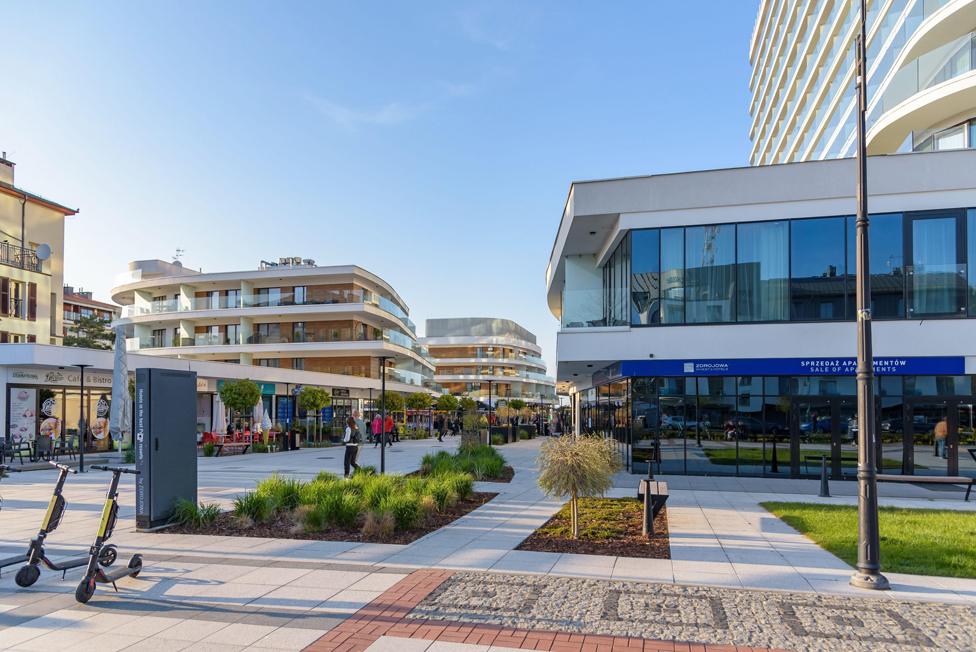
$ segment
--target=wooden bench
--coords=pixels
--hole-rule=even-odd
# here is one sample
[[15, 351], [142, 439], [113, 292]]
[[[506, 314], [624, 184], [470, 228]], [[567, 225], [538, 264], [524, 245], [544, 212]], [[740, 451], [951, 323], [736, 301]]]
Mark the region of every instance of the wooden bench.
[[251, 444], [248, 442], [228, 442], [224, 443], [219, 443], [215, 444], [215, 457], [221, 456], [222, 452], [226, 449], [233, 454], [246, 454], [247, 450]]
[[669, 495], [667, 483], [662, 481], [648, 480], [644, 479], [639, 482], [638, 489], [638, 499], [644, 502], [644, 487], [648, 486], [650, 495], [650, 505], [651, 515], [645, 514], [645, 518], [644, 531], [649, 534], [654, 534], [653, 522], [667, 502]]
[[[802, 458], [805, 473], [809, 473], [808, 461], [814, 461], [821, 465], [822, 463], [823, 454], [817, 455], [803, 455]], [[843, 456], [841, 458], [841, 464], [843, 468], [844, 462], [852, 462], [857, 463], [857, 457]], [[826, 455], [828, 462], [828, 467], [830, 467], [832, 463], [832, 458], [829, 454]]]
[[878, 474], [876, 479], [880, 482], [894, 482], [924, 484], [939, 484], [966, 485], [965, 501], [968, 501], [974, 484], [976, 484], [976, 478], [960, 476], [930, 476], [908, 475]]

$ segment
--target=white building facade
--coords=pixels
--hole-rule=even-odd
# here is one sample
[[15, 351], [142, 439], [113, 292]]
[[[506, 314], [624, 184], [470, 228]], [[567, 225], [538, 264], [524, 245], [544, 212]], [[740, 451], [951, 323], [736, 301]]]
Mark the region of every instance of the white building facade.
[[[812, 476], [819, 472], [820, 456], [827, 455], [833, 477], [853, 477], [856, 466], [854, 276], [854, 161], [849, 159], [574, 183], [571, 187], [547, 269], [548, 305], [559, 321], [557, 383], [573, 397], [575, 428], [617, 438], [633, 472], [645, 473], [650, 462], [658, 472], [719, 475]], [[885, 472], [976, 476], [976, 440], [973, 410], [976, 398], [976, 176], [976, 150], [871, 157], [871, 264], [881, 465]]]
[[426, 320], [424, 342], [436, 367], [434, 380], [446, 393], [469, 396], [486, 403], [491, 400], [492, 406], [513, 399], [519, 399], [536, 406], [552, 406], [555, 402], [555, 380], [546, 374], [546, 366], [535, 335], [511, 320], [494, 318], [444, 318]]
[[[750, 47], [751, 74], [751, 163], [756, 165], [850, 157], [854, 154], [856, 107], [854, 49], [859, 0], [761, 0]], [[942, 150], [976, 146], [976, 0], [868, 0], [866, 49], [868, 62], [867, 148], [870, 154]]]

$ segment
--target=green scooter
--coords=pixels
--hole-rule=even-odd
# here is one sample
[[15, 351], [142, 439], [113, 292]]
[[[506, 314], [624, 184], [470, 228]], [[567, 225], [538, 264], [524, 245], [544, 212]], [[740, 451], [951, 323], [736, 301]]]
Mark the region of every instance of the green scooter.
[[90, 600], [96, 590], [96, 583], [110, 583], [117, 592], [116, 581], [124, 577], [135, 577], [141, 572], [143, 564], [142, 555], [134, 554], [126, 567], [112, 570], [107, 572], [99, 565], [101, 557], [106, 549], [114, 550], [114, 546], [103, 547], [112, 534], [117, 520], [118, 506], [118, 488], [120, 477], [123, 473], [138, 475], [139, 471], [122, 467], [115, 467], [92, 465], [92, 469], [110, 471], [113, 475], [107, 495], [95, 541], [90, 548], [86, 572], [76, 590], [75, 595], [77, 601], [84, 604]]
[[[49, 463], [60, 471], [48, 506], [37, 534], [31, 541], [25, 554], [0, 560], [0, 568], [13, 565], [24, 564], [15, 575], [15, 582], [22, 587], [28, 587], [34, 584], [40, 576], [40, 564], [44, 564], [49, 570], [62, 571], [62, 580], [67, 571], [87, 564], [88, 557], [73, 558], [59, 563], [54, 562], [47, 556], [44, 546], [47, 536], [58, 528], [67, 505], [62, 493], [67, 474], [77, 472], [65, 465], [50, 461]], [[112, 546], [103, 550], [98, 563], [109, 567], [117, 559], [117, 550]]]

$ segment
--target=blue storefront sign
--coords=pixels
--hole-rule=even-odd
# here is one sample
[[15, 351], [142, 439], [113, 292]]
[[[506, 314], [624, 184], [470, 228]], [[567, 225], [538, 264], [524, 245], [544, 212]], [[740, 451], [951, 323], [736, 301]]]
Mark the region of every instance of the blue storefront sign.
[[[617, 377], [665, 376], [821, 376], [854, 375], [856, 370], [856, 358], [752, 358], [736, 359], [640, 360], [622, 361], [604, 371], [608, 379]], [[874, 362], [875, 375], [965, 375], [965, 358], [961, 356], [944, 356], [940, 357], [875, 357]]]

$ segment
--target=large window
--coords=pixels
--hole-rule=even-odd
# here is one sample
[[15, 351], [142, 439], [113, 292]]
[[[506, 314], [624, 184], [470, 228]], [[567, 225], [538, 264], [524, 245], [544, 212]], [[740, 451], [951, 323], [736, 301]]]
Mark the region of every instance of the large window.
[[845, 220], [841, 217], [796, 220], [791, 223], [791, 318], [800, 321], [837, 320], [845, 318]]
[[660, 232], [655, 229], [631, 231], [631, 323], [644, 325], [659, 322], [660, 272]]
[[680, 228], [662, 229], [661, 237], [661, 323], [668, 324], [681, 323], [685, 322], [684, 303], [684, 229]]
[[906, 225], [906, 231], [910, 236], [910, 259], [908, 291], [909, 297], [909, 317], [915, 318], [934, 316], [964, 316], [966, 307], [963, 256], [962, 216], [954, 212], [937, 212], [909, 216]]
[[685, 233], [686, 257], [685, 289], [686, 303], [686, 323], [699, 323], [729, 322], [734, 320], [735, 260], [735, 224], [729, 225], [713, 225], [687, 228]]
[[738, 225], [738, 263], [737, 267], [738, 321], [779, 321], [789, 319], [789, 223], [784, 221], [743, 224]]
[[[903, 236], [903, 220], [901, 214], [870, 215], [869, 228], [869, 258], [871, 279], [872, 313], [873, 318], [901, 318], [905, 316], [905, 278]], [[848, 316], [855, 316], [856, 286], [856, 218], [848, 217], [847, 259], [848, 289]]]
[[630, 239], [628, 234], [619, 244], [604, 267], [604, 298], [605, 302], [604, 313], [607, 326], [621, 326], [629, 323], [628, 306], [630, 302]]

